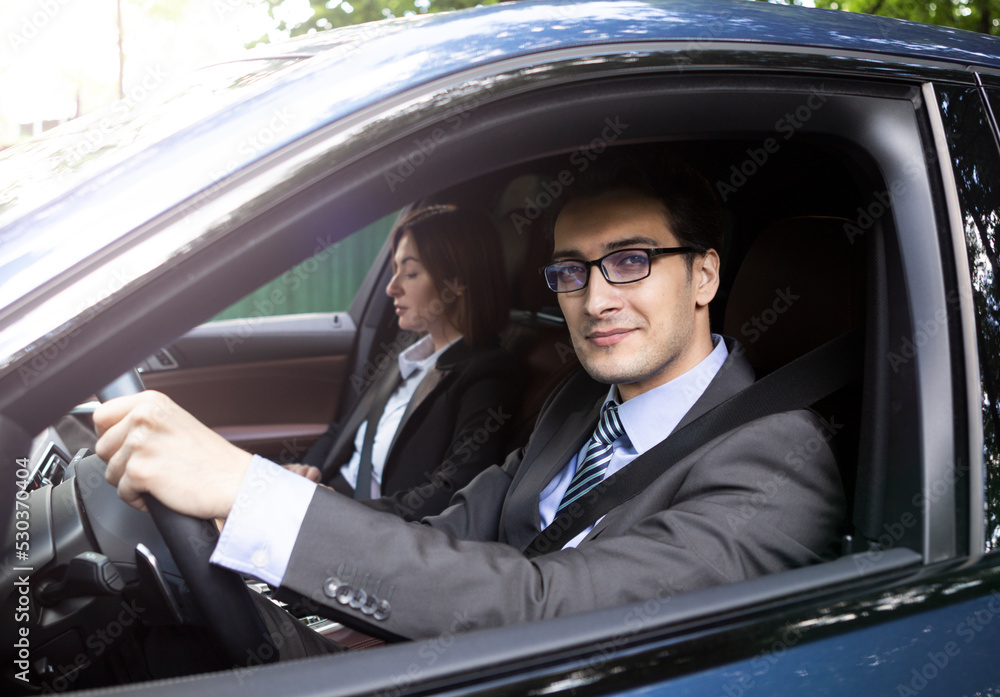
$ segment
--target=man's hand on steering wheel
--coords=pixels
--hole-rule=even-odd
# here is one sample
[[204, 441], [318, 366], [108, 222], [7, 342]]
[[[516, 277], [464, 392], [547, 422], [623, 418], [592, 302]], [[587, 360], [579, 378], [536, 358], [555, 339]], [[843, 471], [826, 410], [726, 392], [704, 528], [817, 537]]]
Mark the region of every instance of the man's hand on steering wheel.
[[142, 495], [148, 492], [172, 510], [201, 519], [227, 518], [231, 510], [241, 483], [253, 456], [229, 443], [163, 394], [153, 391], [143, 392], [116, 398], [101, 405], [93, 415], [99, 438], [96, 447], [97, 454], [107, 463], [106, 476], [124, 501], [141, 510], [147, 510]]
[[103, 403], [93, 414], [99, 437], [95, 451], [107, 464], [104, 476], [117, 488], [119, 497], [138, 510], [149, 510], [176, 563], [192, 591], [211, 630], [234, 665], [245, 665], [255, 660], [268, 662], [279, 656], [272, 639], [241, 576], [209, 562], [213, 545], [192, 545], [191, 539], [216, 540], [218, 533], [210, 519], [228, 518], [252, 456], [224, 440], [163, 394], [149, 391], [118, 397]]

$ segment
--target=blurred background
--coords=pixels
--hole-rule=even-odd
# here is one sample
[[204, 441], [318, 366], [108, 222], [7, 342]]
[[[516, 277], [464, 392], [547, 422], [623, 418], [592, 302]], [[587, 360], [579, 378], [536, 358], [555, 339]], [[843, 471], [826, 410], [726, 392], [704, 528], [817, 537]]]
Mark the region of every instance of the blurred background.
[[398, 16], [492, 4], [497, 0], [339, 0], [325, 3], [306, 0], [3, 0], [0, 10], [0, 149], [76, 117], [95, 111], [121, 100], [141, 102], [173, 79], [196, 68], [223, 60], [259, 43], [277, 41], [296, 35]]
[[[347, 25], [412, 14], [452, 10], [493, 3], [497, 0], [330, 0], [326, 3], [307, 0], [3, 0], [0, 16], [0, 149], [76, 117], [104, 108], [122, 99], [135, 103], [143, 101], [175, 77], [226, 58], [256, 44]], [[1000, 33], [1000, 0], [770, 0], [781, 3], [889, 16], [995, 34]]]

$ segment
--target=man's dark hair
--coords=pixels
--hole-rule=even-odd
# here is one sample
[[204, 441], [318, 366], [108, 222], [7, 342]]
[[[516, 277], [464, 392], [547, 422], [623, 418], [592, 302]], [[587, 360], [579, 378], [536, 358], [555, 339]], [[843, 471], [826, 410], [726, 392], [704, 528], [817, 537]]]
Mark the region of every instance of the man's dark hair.
[[623, 190], [638, 192], [658, 200], [664, 205], [667, 224], [681, 245], [694, 247], [701, 251], [712, 249], [721, 251], [723, 239], [721, 206], [709, 182], [690, 165], [662, 148], [644, 146], [640, 149], [634, 147], [610, 149], [601, 154], [568, 186], [551, 211], [550, 230], [562, 209], [573, 200], [596, 197], [609, 192]]

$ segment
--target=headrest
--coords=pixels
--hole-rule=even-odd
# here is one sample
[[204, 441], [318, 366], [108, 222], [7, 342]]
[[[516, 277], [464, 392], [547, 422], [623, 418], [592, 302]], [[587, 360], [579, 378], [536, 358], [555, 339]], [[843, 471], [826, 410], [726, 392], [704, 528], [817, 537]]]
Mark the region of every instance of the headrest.
[[863, 241], [850, 239], [844, 230], [845, 219], [832, 217], [794, 217], [777, 222], [765, 229], [752, 244], [740, 267], [729, 295], [724, 318], [724, 333], [739, 340], [760, 377], [818, 346], [862, 324], [865, 288]]

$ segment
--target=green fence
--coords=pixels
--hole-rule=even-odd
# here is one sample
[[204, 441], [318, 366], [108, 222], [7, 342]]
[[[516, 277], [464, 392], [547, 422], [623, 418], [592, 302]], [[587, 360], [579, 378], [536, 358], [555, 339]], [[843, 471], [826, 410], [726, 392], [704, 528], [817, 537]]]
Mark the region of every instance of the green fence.
[[396, 218], [395, 213], [358, 231], [279, 276], [231, 306], [210, 321], [251, 317], [319, 312], [335, 312], [347, 310], [388, 235]]

